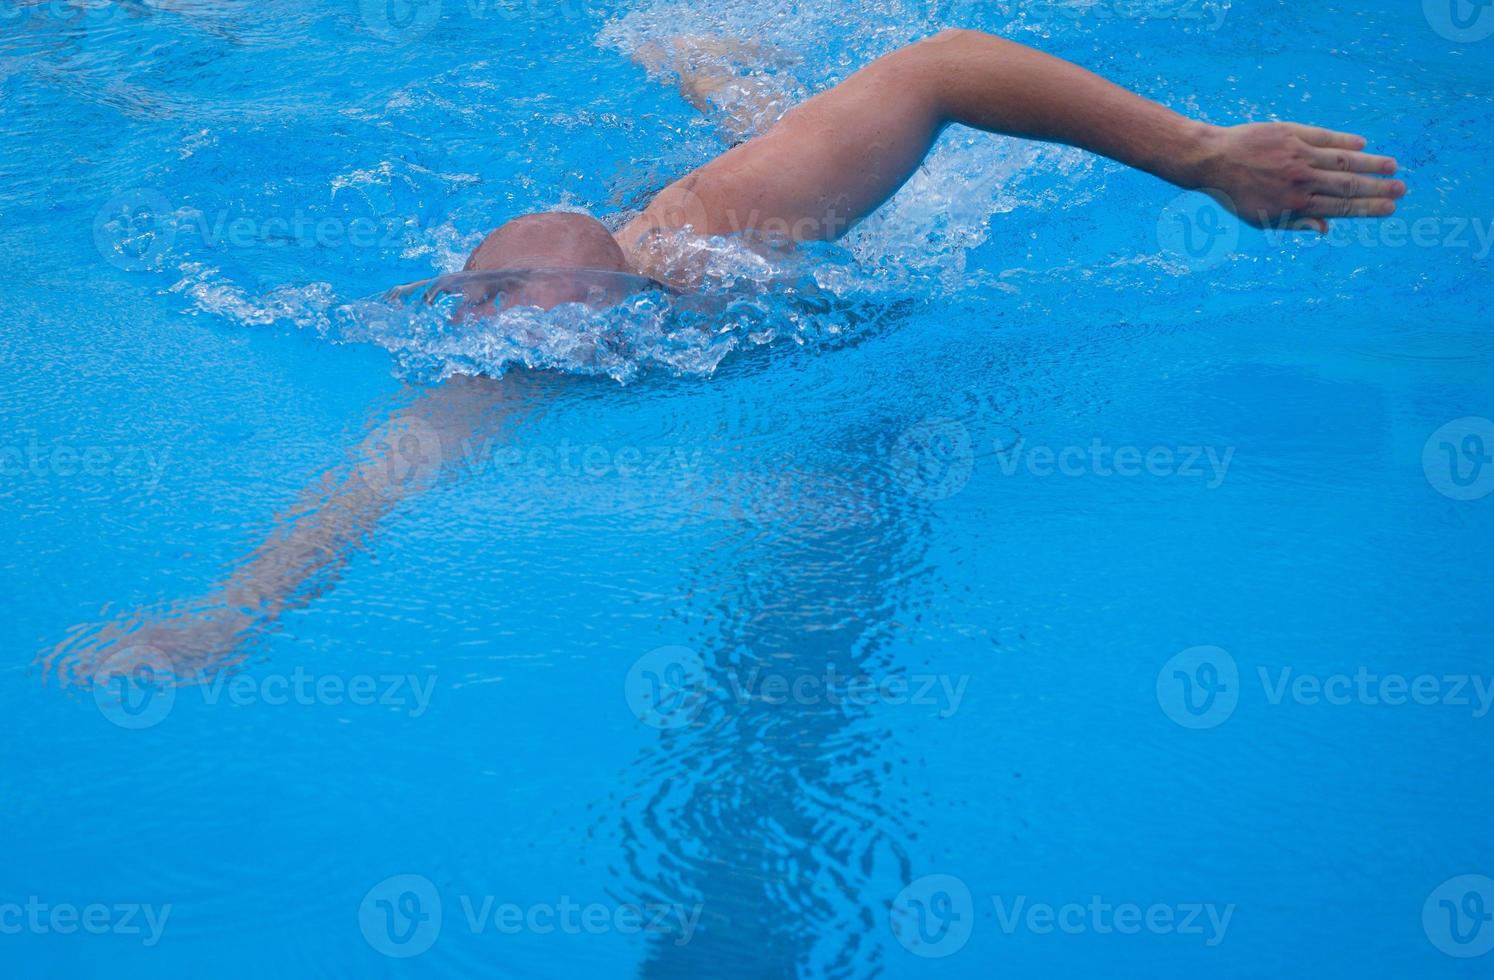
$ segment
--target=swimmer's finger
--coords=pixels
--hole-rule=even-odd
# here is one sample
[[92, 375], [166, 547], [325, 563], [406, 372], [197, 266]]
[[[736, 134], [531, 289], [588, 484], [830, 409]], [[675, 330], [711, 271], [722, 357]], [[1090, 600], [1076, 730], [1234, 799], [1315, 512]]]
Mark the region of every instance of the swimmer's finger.
[[425, 281], [428, 283], [433, 283], [424, 293], [421, 299], [421, 303], [426, 306], [433, 306], [438, 298], [456, 291], [448, 284], [440, 283], [433, 279]]
[[1314, 194], [1310, 196], [1306, 207], [1301, 209], [1298, 214], [1305, 217], [1339, 218], [1360, 217], [1384, 217], [1393, 214], [1396, 208], [1395, 201], [1387, 197], [1350, 198], [1321, 194]]
[[1399, 167], [1394, 158], [1340, 149], [1329, 149], [1313, 147], [1307, 159], [1318, 169], [1350, 173], [1373, 174], [1388, 176], [1394, 175]]
[[393, 301], [402, 300], [415, 291], [429, 284], [433, 279], [427, 279], [400, 285], [392, 288], [386, 293], [384, 297], [386, 301]]
[[1355, 151], [1361, 150], [1368, 144], [1363, 136], [1293, 123], [1288, 124], [1299, 138], [1314, 146]]
[[1405, 185], [1402, 181], [1381, 179], [1357, 174], [1332, 171], [1320, 170], [1315, 172], [1315, 179], [1312, 185], [1314, 191], [1332, 196], [1348, 198], [1384, 198], [1397, 199], [1405, 194]]

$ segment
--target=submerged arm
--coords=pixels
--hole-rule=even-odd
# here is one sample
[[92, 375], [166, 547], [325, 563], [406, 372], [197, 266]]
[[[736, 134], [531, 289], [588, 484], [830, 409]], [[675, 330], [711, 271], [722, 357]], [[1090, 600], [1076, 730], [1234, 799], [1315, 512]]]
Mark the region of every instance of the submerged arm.
[[691, 226], [699, 234], [726, 234], [749, 230], [777, 231], [797, 240], [834, 239], [889, 198], [912, 175], [945, 125], [957, 123], [992, 132], [1077, 146], [1145, 171], [1184, 188], [1210, 190], [1245, 221], [1260, 226], [1277, 221], [1293, 228], [1326, 230], [1326, 218], [1389, 215], [1405, 188], [1399, 181], [1377, 179], [1395, 173], [1395, 161], [1362, 152], [1366, 142], [1358, 136], [1289, 123], [1218, 127], [1192, 120], [1115, 85], [1075, 65], [1008, 40], [974, 31], [954, 30], [897, 50], [791, 111], [769, 132], [728, 152], [664, 190], [652, 205], [618, 235], [626, 246], [636, 246], [650, 231]]
[[46, 663], [62, 680], [91, 685], [143, 662], [158, 670], [166, 669], [182, 681], [197, 679], [242, 661], [245, 641], [274, 625], [284, 612], [299, 608], [330, 588], [338, 574], [390, 510], [402, 500], [426, 490], [443, 477], [458, 472], [475, 438], [513, 422], [529, 379], [515, 373], [499, 380], [458, 376], [420, 392], [376, 426], [344, 463], [329, 470], [301, 494], [296, 503], [274, 519], [272, 532], [208, 597], [153, 614], [137, 614], [95, 630], [83, 629], [51, 653]]
[[259, 623], [272, 623], [284, 611], [304, 605], [331, 585], [332, 580], [386, 513], [403, 499], [427, 489], [443, 476], [457, 472], [473, 435], [486, 424], [502, 422], [491, 416], [512, 400], [514, 381], [458, 376], [425, 390], [382, 422], [364, 439], [347, 464], [327, 471], [315, 485], [304, 491], [294, 506], [274, 519], [275, 530], [230, 576], [220, 589], [226, 606]]

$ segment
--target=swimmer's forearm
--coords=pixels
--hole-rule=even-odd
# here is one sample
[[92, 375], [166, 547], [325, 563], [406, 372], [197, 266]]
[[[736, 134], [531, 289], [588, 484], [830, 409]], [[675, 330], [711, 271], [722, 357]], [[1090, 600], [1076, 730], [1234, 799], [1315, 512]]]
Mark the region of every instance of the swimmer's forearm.
[[1329, 218], [1382, 218], [1393, 213], [1407, 186], [1391, 178], [1398, 170], [1394, 158], [1365, 153], [1366, 139], [1360, 135], [1291, 123], [1269, 123], [1222, 127], [1191, 120], [1066, 62], [1000, 38], [975, 32], [957, 31], [941, 35], [924, 46], [942, 50], [932, 61], [944, 65], [931, 86], [936, 111], [945, 122], [960, 122], [984, 129], [1077, 146], [1141, 169], [1187, 189], [1204, 189], [1251, 225], [1326, 232]]
[[337, 573], [370, 530], [374, 527], [397, 500], [372, 491], [357, 468], [342, 477], [337, 485], [317, 493], [317, 505], [303, 504], [276, 521], [277, 531], [238, 568], [222, 587], [227, 609], [255, 621], [272, 622], [284, 612], [304, 605], [332, 584]]
[[1387, 179], [1397, 171], [1394, 159], [1365, 153], [1366, 139], [1355, 134], [1281, 122], [1219, 127], [1191, 120], [1069, 63], [1000, 37], [956, 29], [908, 46], [878, 60], [791, 111], [764, 135], [734, 148], [667, 188], [616, 236], [638, 262], [653, 231], [691, 227], [698, 234], [724, 235], [750, 230], [769, 231], [799, 240], [834, 240], [892, 196], [919, 167], [944, 125], [957, 123], [992, 132], [1071, 145], [1101, 154], [1188, 189], [1205, 189], [1246, 223], [1325, 232], [1329, 217], [1383, 217], [1392, 213], [1405, 184]]
[[1126, 90], [1074, 64], [994, 35], [962, 30], [946, 32], [925, 43], [935, 51], [937, 107], [945, 120], [1009, 135], [1070, 145], [1094, 152], [1187, 188], [1201, 186], [1211, 127]]
[[421, 392], [409, 406], [395, 412], [364, 439], [351, 461], [330, 471], [304, 492], [296, 505], [275, 519], [273, 532], [220, 586], [224, 606], [241, 618], [258, 623], [272, 622], [285, 611], [301, 607], [334, 585], [338, 573], [394, 506], [460, 470], [473, 437], [508, 421], [507, 407], [523, 390], [523, 378], [517, 374], [501, 380], [456, 376]]

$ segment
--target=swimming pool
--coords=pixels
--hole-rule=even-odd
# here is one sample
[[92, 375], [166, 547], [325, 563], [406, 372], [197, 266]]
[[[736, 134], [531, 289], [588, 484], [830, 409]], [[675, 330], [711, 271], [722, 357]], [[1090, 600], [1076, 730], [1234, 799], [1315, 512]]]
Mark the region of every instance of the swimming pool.
[[[0, 375], [6, 746], [0, 860], [0, 962], [15, 976], [309, 975], [676, 976], [1486, 976], [1494, 957], [1494, 847], [1488, 842], [1494, 381], [1489, 250], [1494, 208], [1483, 155], [1494, 118], [1494, 9], [1457, 3], [877, 3], [332, 2], [185, 0], [73, 7], [0, 0]], [[667, 311], [637, 306], [609, 356], [574, 360], [521, 333], [487, 346], [371, 311], [389, 285], [452, 270], [485, 230], [518, 212], [564, 206], [615, 215], [722, 148], [727, 137], [626, 57], [642, 42], [682, 32], [757, 38], [793, 55], [773, 75], [787, 93], [824, 87], [874, 56], [951, 23], [1009, 34], [1216, 123], [1275, 116], [1365, 132], [1411, 185], [1397, 221], [1290, 240], [1234, 226], [1203, 201], [1083, 153], [954, 131], [904, 191], [845, 241], [767, 269], [724, 247], [709, 342], [680, 341]], [[526, 361], [568, 368], [452, 478], [394, 507], [323, 595], [286, 615], [236, 671], [205, 685], [116, 692], [59, 685], [45, 658], [98, 623], [202, 595], [370, 431], [432, 377]]]

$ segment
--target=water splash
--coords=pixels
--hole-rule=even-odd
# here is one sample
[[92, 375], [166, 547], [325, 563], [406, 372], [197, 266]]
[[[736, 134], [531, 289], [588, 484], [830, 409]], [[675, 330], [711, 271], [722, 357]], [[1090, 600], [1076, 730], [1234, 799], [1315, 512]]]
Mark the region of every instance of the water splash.
[[[912, 294], [866, 275], [846, 251], [822, 245], [773, 254], [740, 237], [702, 238], [681, 234], [660, 240], [666, 267], [688, 276], [695, 288], [682, 294], [647, 287], [603, 308], [572, 301], [546, 310], [533, 306], [515, 306], [477, 317], [459, 315], [460, 298], [451, 294], [429, 303], [369, 298], [338, 306], [318, 325], [322, 333], [337, 342], [373, 343], [393, 353], [406, 377], [433, 379], [458, 374], [500, 375], [515, 366], [603, 376], [627, 383], [650, 371], [689, 376], [709, 376], [732, 351], [785, 343], [818, 347], [847, 343], [861, 336]], [[262, 313], [266, 306], [245, 306], [240, 315]]]

